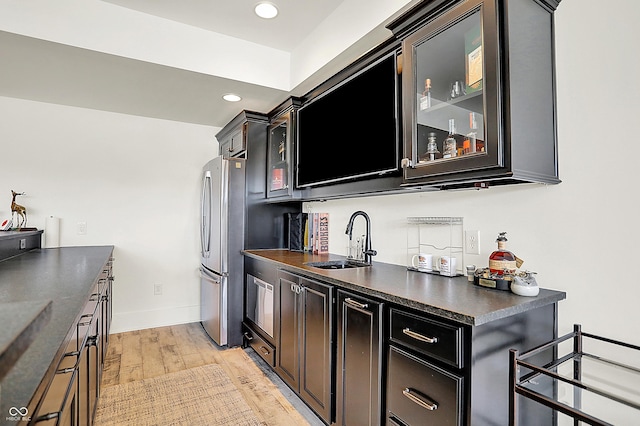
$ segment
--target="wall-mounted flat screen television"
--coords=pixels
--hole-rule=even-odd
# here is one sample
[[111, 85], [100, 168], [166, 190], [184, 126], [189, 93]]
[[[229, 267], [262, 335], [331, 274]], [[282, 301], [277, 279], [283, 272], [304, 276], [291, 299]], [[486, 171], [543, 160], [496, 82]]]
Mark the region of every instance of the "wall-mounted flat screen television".
[[392, 53], [380, 59], [302, 106], [297, 114], [297, 188], [311, 187], [350, 180], [369, 178], [399, 171], [399, 118], [398, 79], [395, 54]]

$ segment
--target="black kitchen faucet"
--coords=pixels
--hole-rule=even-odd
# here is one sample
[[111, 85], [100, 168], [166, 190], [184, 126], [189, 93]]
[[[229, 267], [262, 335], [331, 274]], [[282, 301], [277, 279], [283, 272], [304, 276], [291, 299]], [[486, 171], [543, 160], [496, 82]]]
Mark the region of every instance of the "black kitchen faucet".
[[352, 214], [350, 218], [345, 232], [349, 237], [349, 246], [351, 246], [353, 225], [354, 221], [357, 216], [363, 216], [366, 222], [366, 233], [364, 251], [363, 250], [365, 264], [371, 264], [371, 257], [377, 255], [377, 251], [371, 248], [371, 235], [370, 219], [368, 215], [363, 211], [357, 211]]

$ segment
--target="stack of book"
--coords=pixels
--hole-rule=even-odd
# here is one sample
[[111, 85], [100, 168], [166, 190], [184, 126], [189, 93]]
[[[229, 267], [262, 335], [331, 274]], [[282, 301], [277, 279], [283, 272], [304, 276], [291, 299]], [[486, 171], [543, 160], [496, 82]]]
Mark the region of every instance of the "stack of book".
[[304, 243], [305, 251], [315, 254], [327, 254], [329, 251], [329, 213], [309, 213], [308, 218], [306, 222], [304, 234]]

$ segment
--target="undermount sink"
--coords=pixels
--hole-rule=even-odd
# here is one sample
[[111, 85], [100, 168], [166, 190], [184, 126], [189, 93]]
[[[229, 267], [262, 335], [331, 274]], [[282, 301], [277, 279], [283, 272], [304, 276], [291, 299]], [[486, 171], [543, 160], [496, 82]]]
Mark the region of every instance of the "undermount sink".
[[369, 264], [352, 260], [336, 260], [332, 261], [311, 262], [305, 263], [305, 265], [322, 269], [349, 269], [353, 268], [366, 267], [370, 266]]

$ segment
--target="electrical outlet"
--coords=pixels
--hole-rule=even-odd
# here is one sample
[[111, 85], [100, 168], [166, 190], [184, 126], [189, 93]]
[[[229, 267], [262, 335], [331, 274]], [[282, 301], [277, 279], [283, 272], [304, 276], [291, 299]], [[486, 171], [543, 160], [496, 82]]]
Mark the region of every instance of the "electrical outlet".
[[78, 222], [77, 225], [77, 234], [80, 235], [86, 235], [87, 233], [87, 223], [85, 222]]
[[479, 230], [466, 230], [465, 233], [465, 250], [467, 254], [474, 254], [479, 255], [480, 253]]
[[162, 295], [162, 284], [154, 284], [154, 295]]

